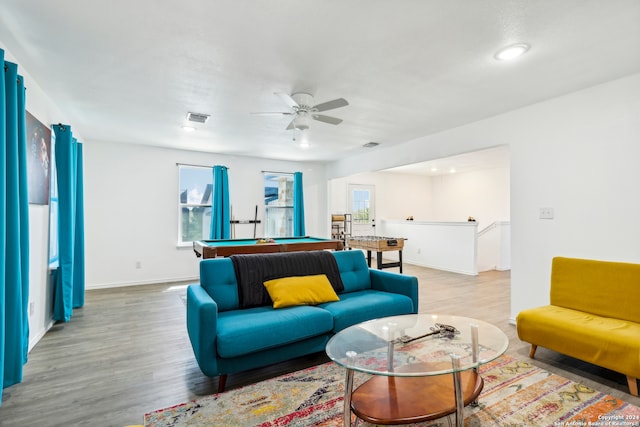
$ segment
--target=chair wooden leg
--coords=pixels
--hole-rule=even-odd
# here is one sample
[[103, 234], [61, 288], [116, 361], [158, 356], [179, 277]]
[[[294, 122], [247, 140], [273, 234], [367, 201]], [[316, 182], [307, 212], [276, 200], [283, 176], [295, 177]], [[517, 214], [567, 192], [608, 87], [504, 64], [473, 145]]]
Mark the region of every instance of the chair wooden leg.
[[535, 353], [537, 349], [537, 345], [532, 344], [530, 349], [529, 356], [530, 358], [534, 358]]
[[225, 375], [220, 375], [218, 378], [218, 393], [220, 393], [224, 392], [225, 387], [227, 378], [227, 374], [223, 374]]
[[629, 376], [627, 376], [627, 378], [630, 394], [635, 395], [633, 396], [638, 396], [638, 388], [637, 379], [633, 377]]

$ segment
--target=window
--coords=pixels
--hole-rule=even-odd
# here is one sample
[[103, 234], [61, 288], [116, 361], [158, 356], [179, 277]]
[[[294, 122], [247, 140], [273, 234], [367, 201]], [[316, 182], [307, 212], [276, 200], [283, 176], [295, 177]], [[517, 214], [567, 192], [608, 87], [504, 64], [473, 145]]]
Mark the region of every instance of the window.
[[178, 165], [179, 181], [179, 196], [178, 204], [179, 208], [178, 225], [178, 243], [182, 244], [204, 239], [208, 239], [210, 235], [211, 217], [212, 189], [212, 169], [208, 167], [182, 165]]
[[293, 210], [294, 178], [293, 174], [269, 172], [264, 172], [264, 179], [265, 220], [265, 237], [288, 237], [293, 236]]
[[371, 222], [370, 201], [371, 195], [370, 197], [371, 192], [366, 189], [354, 189], [352, 193], [352, 204], [353, 222], [361, 224], [367, 224]]
[[352, 227], [351, 231], [353, 236], [366, 236], [375, 235], [375, 187], [372, 185], [358, 184], [348, 184], [348, 213], [352, 213]]
[[58, 231], [58, 205], [57, 176], [55, 157], [55, 133], [51, 131], [51, 152], [50, 175], [50, 185], [49, 190], [50, 194], [49, 215], [49, 270], [56, 270], [59, 264]]

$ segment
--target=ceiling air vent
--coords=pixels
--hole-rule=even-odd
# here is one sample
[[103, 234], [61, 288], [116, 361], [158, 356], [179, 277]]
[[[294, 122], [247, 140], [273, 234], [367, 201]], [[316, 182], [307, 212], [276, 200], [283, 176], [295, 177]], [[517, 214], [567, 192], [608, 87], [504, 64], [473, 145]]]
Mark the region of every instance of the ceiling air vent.
[[368, 142], [363, 145], [363, 147], [368, 148], [372, 148], [377, 146], [381, 144], [380, 143], [374, 142]]
[[187, 120], [192, 122], [201, 123], [205, 123], [211, 115], [206, 114], [189, 112], [187, 114]]

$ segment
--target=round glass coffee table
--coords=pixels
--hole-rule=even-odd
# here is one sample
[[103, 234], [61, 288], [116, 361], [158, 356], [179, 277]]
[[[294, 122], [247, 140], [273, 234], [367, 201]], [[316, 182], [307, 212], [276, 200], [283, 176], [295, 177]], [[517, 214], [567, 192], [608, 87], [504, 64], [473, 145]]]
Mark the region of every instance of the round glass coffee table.
[[[334, 362], [346, 368], [344, 408], [344, 426], [351, 426], [351, 411], [359, 418], [372, 423], [383, 424], [405, 424], [427, 421], [455, 413], [457, 426], [463, 426], [463, 407], [476, 401], [483, 387], [483, 381], [478, 372], [478, 367], [502, 355], [508, 347], [508, 336], [497, 327], [484, 321], [458, 316], [430, 314], [413, 314], [381, 318], [361, 323], [342, 330], [331, 338], [326, 347], [326, 353]], [[353, 378], [354, 370], [374, 375], [353, 391]]]

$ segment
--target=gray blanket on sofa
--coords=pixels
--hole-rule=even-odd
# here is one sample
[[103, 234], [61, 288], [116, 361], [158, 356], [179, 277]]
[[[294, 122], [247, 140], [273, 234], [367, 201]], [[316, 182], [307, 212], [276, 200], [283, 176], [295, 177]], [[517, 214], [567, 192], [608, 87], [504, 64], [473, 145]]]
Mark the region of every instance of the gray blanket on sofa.
[[266, 281], [283, 277], [325, 274], [336, 292], [341, 293], [344, 289], [335, 257], [328, 251], [306, 251], [304, 252], [296, 252], [261, 254], [237, 255], [230, 256], [234, 266], [238, 287], [240, 308], [245, 308], [268, 305], [272, 305], [273, 303], [263, 284]]

